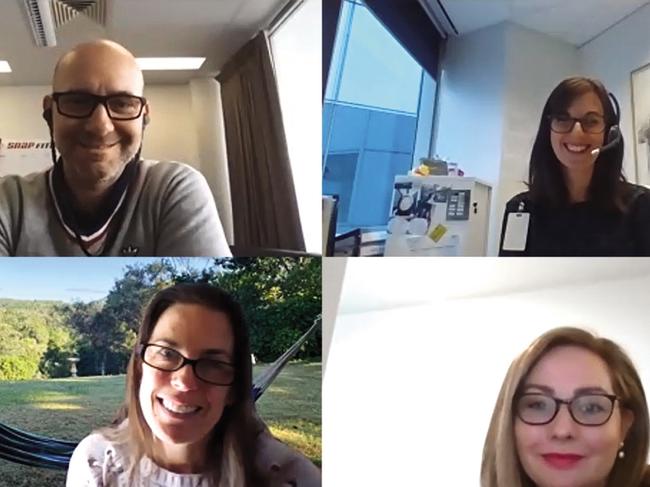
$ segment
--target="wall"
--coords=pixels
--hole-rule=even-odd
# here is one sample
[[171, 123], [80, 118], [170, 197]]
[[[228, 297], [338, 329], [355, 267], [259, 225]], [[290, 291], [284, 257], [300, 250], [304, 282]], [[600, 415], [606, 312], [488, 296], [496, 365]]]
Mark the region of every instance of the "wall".
[[502, 26], [492, 26], [449, 41], [444, 56], [437, 113], [438, 119], [434, 143], [434, 151], [440, 156], [458, 164], [469, 175], [480, 178], [492, 184], [498, 182], [501, 153], [501, 139], [505, 90], [505, 68], [506, 46], [505, 31]]
[[[436, 266], [431, 275], [431, 297], [427, 305], [338, 315], [323, 383], [323, 420], [327, 427], [323, 433], [323, 460], [327, 485], [432, 485], [478, 487], [482, 451], [490, 419], [498, 393], [510, 362], [538, 335], [556, 326], [579, 325], [616, 341], [630, 354], [647, 388], [650, 383], [650, 330], [647, 317], [647, 290], [650, 285], [650, 277], [627, 278], [623, 275], [577, 285], [557, 285], [527, 292], [500, 294], [480, 298], [436, 299], [436, 283], [455, 281], [461, 265], [447, 267], [448, 273]], [[390, 296], [392, 289], [399, 293], [412, 271], [427, 272], [414, 262], [398, 275], [385, 275], [385, 295]], [[554, 261], [557, 276], [565, 276], [562, 260], [540, 260], [546, 273]], [[356, 268], [347, 264], [343, 290], [345, 296], [349, 273]], [[513, 269], [494, 265], [491, 274], [500, 278], [499, 272]]]
[[322, 333], [323, 355], [323, 374], [325, 374], [327, 362], [337, 317], [347, 259], [342, 258], [336, 259], [327, 259], [322, 267]]
[[193, 115], [195, 132], [197, 136], [198, 158], [201, 162], [200, 170], [206, 178], [214, 195], [227, 240], [232, 243], [234, 239], [233, 230], [232, 209], [224, 124], [219, 83], [209, 77], [204, 79], [195, 79], [190, 81], [191, 111]]
[[37, 86], [15, 87], [0, 86], [0, 139], [19, 139], [26, 138], [44, 140], [49, 140], [49, 134], [47, 126], [42, 117], [42, 100], [45, 95], [51, 92], [51, 88], [47, 86]]
[[[506, 48], [506, 32], [501, 24], [483, 29], [449, 41], [445, 52], [439, 90], [436, 124], [432, 152], [445, 159], [457, 163], [466, 175], [480, 178], [493, 186], [499, 182], [505, 102]], [[495, 205], [493, 196], [490, 215], [490, 228], [499, 217], [499, 210]], [[493, 242], [490, 236], [487, 242]]]
[[148, 159], [180, 161], [200, 170], [200, 163], [198, 155], [198, 142], [192, 110], [191, 95], [188, 85], [146, 86], [144, 96], [149, 100], [151, 123], [146, 127], [142, 156]]
[[[210, 80], [196, 80], [184, 85], [150, 85], [145, 87], [144, 95], [150, 103], [151, 124], [147, 126], [143, 146], [142, 156], [149, 159], [181, 161], [203, 172], [213, 192], [227, 237], [232, 243], [232, 223], [223, 123], [220, 113], [220, 93], [216, 81]], [[0, 87], [0, 139], [19, 139], [24, 138], [50, 140], [47, 127], [41, 116], [43, 96], [51, 91], [50, 86], [32, 86], [28, 87]]]
[[605, 85], [617, 98], [621, 106], [621, 128], [625, 143], [624, 170], [627, 177], [630, 181], [636, 181], [635, 168], [633, 123], [632, 118], [631, 89], [631, 72], [645, 65], [650, 63], [650, 43], [648, 39], [648, 26], [650, 22], [650, 4], [643, 7], [590, 42], [583, 46], [580, 50], [582, 68], [586, 75], [601, 79]]

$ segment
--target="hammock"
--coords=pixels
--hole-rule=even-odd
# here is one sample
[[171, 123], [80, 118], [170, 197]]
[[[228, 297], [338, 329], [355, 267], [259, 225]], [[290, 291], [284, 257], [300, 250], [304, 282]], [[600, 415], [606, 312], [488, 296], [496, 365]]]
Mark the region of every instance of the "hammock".
[[304, 335], [299, 338], [287, 351], [266, 368], [254, 379], [253, 386], [253, 397], [256, 402], [273, 381], [288, 362], [297, 352], [300, 348], [314, 332], [321, 323], [321, 315], [318, 315], [311, 326]]
[[[0, 458], [9, 461], [29, 466], [62, 470], [67, 469], [70, 458], [78, 442], [53, 439], [20, 430], [0, 423]], [[320, 314], [306, 333], [302, 336], [284, 353], [253, 380], [253, 397], [256, 402], [267, 389], [283, 368], [318, 327], [321, 322]]]

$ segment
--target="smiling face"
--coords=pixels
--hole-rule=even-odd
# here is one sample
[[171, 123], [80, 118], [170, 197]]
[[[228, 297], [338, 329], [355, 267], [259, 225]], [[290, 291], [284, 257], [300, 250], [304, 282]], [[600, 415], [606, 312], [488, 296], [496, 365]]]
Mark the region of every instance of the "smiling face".
[[[191, 366], [187, 365], [174, 372], [162, 371], [142, 363], [142, 377], [139, 390], [139, 403], [146, 422], [157, 439], [168, 445], [186, 445], [201, 444], [208, 439], [211, 432], [222, 416], [224, 409], [229, 402], [231, 386], [212, 385], [197, 378]], [[148, 342], [173, 348], [189, 359], [207, 358], [232, 363], [234, 340], [231, 324], [225, 314], [197, 304], [183, 304], [177, 303], [165, 310], [160, 317]]]
[[[50, 95], [43, 100], [43, 109], [52, 109], [53, 134], [55, 143], [62, 156], [67, 180], [90, 188], [98, 184], [110, 185], [119, 177], [126, 163], [134, 157], [142, 141], [142, 114], [138, 119], [127, 121], [112, 121], [103, 105], [98, 105], [89, 118], [81, 119], [70, 118], [60, 114]], [[106, 95], [120, 93], [142, 96], [144, 84], [142, 74], [130, 53], [115, 43], [103, 41], [82, 45], [64, 56], [57, 66], [53, 82], [53, 91], [58, 92], [78, 91], [99, 95]], [[148, 113], [148, 106], [144, 107], [143, 113]]]
[[[551, 145], [556, 156], [566, 170], [592, 170], [597, 156], [590, 155], [592, 150], [604, 145], [605, 133], [587, 133], [581, 125], [576, 123], [570, 133], [558, 133], [551, 130]], [[594, 91], [589, 91], [574, 99], [568, 108], [566, 115], [570, 117], [593, 122], [600, 117], [604, 117], [604, 111], [600, 99]]]
[[[565, 405], [561, 406], [556, 416], [550, 423], [543, 425], [527, 425], [517, 416], [514, 421], [514, 430], [517, 453], [523, 469], [538, 487], [604, 487], [616, 460], [618, 451], [632, 422], [631, 412], [621, 409], [617, 400], [611, 418], [602, 426], [583, 426], [574, 421]], [[570, 401], [584, 389], [592, 390], [596, 393], [614, 394], [613, 388], [607, 365], [598, 355], [584, 348], [573, 346], [558, 346], [547, 352], [530, 372], [524, 384], [523, 392], [540, 393]]]

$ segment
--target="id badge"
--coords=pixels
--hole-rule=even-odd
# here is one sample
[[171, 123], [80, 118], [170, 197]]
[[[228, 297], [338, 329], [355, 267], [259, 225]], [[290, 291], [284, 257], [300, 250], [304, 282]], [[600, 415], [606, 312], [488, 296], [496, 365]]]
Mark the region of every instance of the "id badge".
[[530, 213], [526, 212], [517, 212], [515, 213], [509, 213], [506, 224], [506, 229], [502, 249], [506, 251], [525, 251], [526, 247], [530, 217]]

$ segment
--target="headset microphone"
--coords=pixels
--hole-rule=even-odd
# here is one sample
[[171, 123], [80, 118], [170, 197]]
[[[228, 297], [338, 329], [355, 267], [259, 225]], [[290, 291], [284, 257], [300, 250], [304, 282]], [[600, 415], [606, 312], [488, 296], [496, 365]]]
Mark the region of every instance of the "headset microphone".
[[620, 142], [621, 138], [621, 134], [620, 130], [617, 125], [610, 128], [608, 136], [608, 143], [601, 147], [595, 149], [591, 151], [591, 156], [597, 156], [601, 153], [614, 147]]
[[616, 97], [610, 91], [608, 95], [612, 103], [615, 119], [615, 123], [610, 128], [607, 135], [606, 144], [603, 146], [590, 151], [592, 156], [597, 156], [601, 153], [614, 147], [621, 142], [622, 138], [621, 132], [619, 127], [620, 121], [620, 106]]

